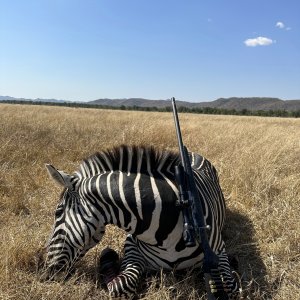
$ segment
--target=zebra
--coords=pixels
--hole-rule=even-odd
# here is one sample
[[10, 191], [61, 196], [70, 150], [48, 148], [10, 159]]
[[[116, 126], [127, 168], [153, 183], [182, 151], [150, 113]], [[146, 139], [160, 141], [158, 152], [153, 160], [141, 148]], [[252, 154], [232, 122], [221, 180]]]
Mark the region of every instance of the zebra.
[[[46, 165], [48, 172], [53, 179], [64, 188], [55, 212], [55, 221], [53, 229], [46, 247], [47, 255], [43, 279], [59, 279], [61, 275], [73, 268], [75, 263], [90, 249], [99, 243], [105, 232], [105, 225], [113, 224], [124, 230], [127, 234], [124, 249], [124, 257], [118, 271], [107, 275], [106, 282], [110, 297], [116, 299], [129, 299], [135, 296], [141, 277], [149, 270], [180, 270], [201, 267], [203, 259], [202, 245], [197, 243], [194, 247], [186, 247], [183, 237], [183, 220], [182, 211], [176, 205], [179, 195], [174, 176], [174, 167], [180, 163], [180, 154], [166, 150], [159, 150], [149, 146], [136, 146], [122, 145], [104, 151], [98, 152], [83, 160], [78, 169], [71, 175], [57, 169], [51, 165]], [[201, 196], [205, 220], [210, 227], [209, 236], [209, 244], [219, 258], [219, 267], [226, 290], [231, 298], [237, 297], [239, 288], [231, 270], [221, 234], [225, 219], [225, 203], [216, 170], [208, 160], [196, 153], [190, 151], [189, 155], [198, 192]], [[109, 264], [109, 259], [116, 263], [116, 258], [112, 251], [105, 251], [101, 257], [104, 264]]]

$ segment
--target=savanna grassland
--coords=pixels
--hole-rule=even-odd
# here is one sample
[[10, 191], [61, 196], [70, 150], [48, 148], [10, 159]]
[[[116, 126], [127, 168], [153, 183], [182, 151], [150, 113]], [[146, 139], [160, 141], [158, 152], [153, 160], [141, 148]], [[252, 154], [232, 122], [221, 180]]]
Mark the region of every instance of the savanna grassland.
[[[99, 254], [103, 248], [109, 246], [121, 253], [125, 234], [111, 226], [100, 244], [88, 253], [78, 264], [75, 275], [65, 283], [49, 282], [40, 282], [38, 278], [38, 267], [41, 262], [41, 251], [47, 240], [53, 224], [54, 212], [61, 189], [49, 179], [44, 165], [49, 162], [59, 169], [74, 172], [81, 160], [97, 151], [122, 144], [150, 144], [163, 149], [178, 150], [172, 114], [168, 113], [119, 111], [0, 104], [0, 299], [52, 299], [107, 299], [107, 291], [102, 287], [98, 272]], [[238, 261], [238, 268], [244, 291], [242, 296], [246, 299], [300, 299], [300, 219], [299, 215], [300, 199], [300, 119], [200, 115], [180, 114], [181, 125], [184, 141], [190, 150], [200, 153], [211, 161], [218, 170], [227, 205], [227, 224], [224, 232], [228, 253]], [[203, 285], [197, 272], [189, 272], [180, 278], [172, 273], [151, 275], [143, 282], [139, 291], [139, 299], [204, 299]]]

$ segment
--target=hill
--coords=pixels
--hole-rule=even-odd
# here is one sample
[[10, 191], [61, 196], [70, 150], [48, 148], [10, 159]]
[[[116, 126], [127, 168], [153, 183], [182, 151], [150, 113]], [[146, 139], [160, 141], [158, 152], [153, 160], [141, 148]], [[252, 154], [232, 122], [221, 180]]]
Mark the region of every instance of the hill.
[[265, 111], [270, 110], [284, 110], [291, 111], [300, 109], [300, 100], [289, 100], [285, 101], [277, 98], [262, 98], [258, 97], [250, 98], [241, 98], [234, 97], [230, 98], [221, 98], [212, 102], [198, 103], [202, 106], [199, 107], [210, 107], [222, 109], [234, 109], [238, 111], [245, 109], [250, 110], [256, 110], [254, 111], [263, 110]]
[[[88, 102], [88, 104], [94, 104], [111, 106], [116, 107], [124, 106], [129, 107], [135, 107], [133, 106], [142, 107], [153, 107], [162, 108], [166, 107], [171, 106], [171, 101], [169, 100], [153, 100], [141, 98], [134, 98], [114, 99], [110, 99], [104, 98], [106, 99], [100, 99]], [[191, 107], [195, 107], [196, 103], [187, 102], [178, 100], [176, 102], [178, 106], [183, 106], [191, 108]]]

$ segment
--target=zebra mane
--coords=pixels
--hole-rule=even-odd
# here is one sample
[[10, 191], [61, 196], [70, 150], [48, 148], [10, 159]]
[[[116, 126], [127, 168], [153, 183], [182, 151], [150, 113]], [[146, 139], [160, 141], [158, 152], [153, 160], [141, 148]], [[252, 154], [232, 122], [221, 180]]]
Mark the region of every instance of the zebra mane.
[[165, 172], [163, 171], [173, 172], [174, 166], [178, 164], [180, 159], [179, 154], [171, 151], [163, 150], [159, 150], [151, 146], [137, 146], [121, 145], [121, 146], [106, 150], [107, 151], [98, 152], [85, 159], [80, 165], [77, 174], [80, 178], [87, 178], [101, 173], [113, 171], [120, 171], [128, 173], [147, 173], [155, 171]]

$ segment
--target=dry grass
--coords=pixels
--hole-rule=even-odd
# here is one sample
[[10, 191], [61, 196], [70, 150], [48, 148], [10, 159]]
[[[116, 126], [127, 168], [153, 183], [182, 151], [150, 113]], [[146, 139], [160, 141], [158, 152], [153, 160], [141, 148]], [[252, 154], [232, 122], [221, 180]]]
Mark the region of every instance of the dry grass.
[[[39, 251], [47, 240], [53, 221], [53, 214], [60, 190], [48, 178], [43, 164], [52, 163], [57, 167], [72, 173], [82, 159], [96, 151], [123, 143], [152, 144], [162, 148], [176, 150], [177, 146], [172, 115], [168, 113], [138, 112], [9, 105], [0, 104], [0, 250], [0, 299], [107, 299], [107, 293], [101, 286], [97, 273], [99, 254], [104, 247], [109, 246], [121, 252], [124, 237], [122, 232], [111, 227], [102, 242], [78, 264], [77, 273], [65, 283], [40, 283], [37, 277], [37, 268], [39, 261]], [[299, 209], [300, 203], [300, 119], [214, 116], [183, 114], [180, 116], [184, 140], [189, 149], [200, 153], [212, 161], [218, 170], [228, 206], [228, 216], [225, 234], [228, 252], [239, 259], [239, 272], [242, 277], [245, 299], [300, 299], [300, 235]], [[204, 296], [202, 284], [197, 273], [189, 273], [182, 277], [163, 273], [146, 279], [139, 292], [141, 299], [200, 299]]]

